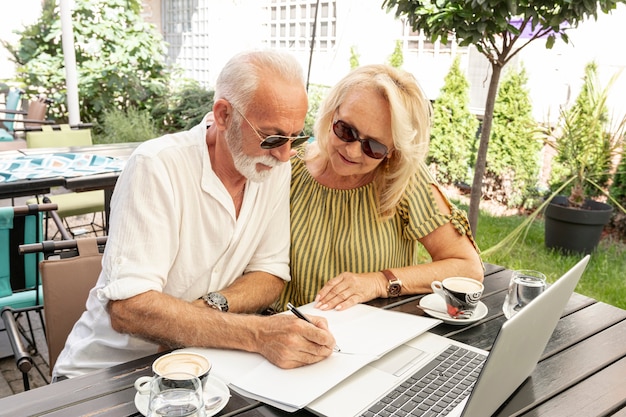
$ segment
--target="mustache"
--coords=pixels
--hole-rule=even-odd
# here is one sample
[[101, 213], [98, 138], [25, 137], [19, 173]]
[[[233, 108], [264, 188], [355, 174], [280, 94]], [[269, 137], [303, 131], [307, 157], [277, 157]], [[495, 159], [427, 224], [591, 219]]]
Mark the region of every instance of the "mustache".
[[254, 162], [256, 163], [260, 163], [267, 166], [274, 167], [278, 166], [283, 163], [283, 162], [272, 156], [268, 155], [261, 155], [263, 156], [258, 156], [253, 158]]

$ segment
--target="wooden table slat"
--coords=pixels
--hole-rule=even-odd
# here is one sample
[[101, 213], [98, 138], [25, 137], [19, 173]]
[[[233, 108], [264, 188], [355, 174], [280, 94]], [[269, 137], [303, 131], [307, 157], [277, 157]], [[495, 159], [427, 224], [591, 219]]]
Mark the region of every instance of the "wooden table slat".
[[520, 411], [524, 411], [531, 404], [539, 404], [557, 395], [580, 381], [585, 379], [626, 356], [626, 321], [622, 321], [606, 330], [589, 338], [554, 356], [540, 362], [529, 378], [521, 386], [510, 401], [497, 415], [502, 417], [512, 415]]
[[612, 366], [602, 370], [579, 383], [569, 390], [553, 398], [528, 412], [521, 415], [525, 417], [555, 416], [559, 415], [564, 416], [591, 417], [612, 415], [617, 410], [626, 406], [626, 400], [624, 396], [624, 385], [626, 374], [626, 357]]
[[626, 310], [619, 309], [604, 303], [598, 302], [564, 317], [559, 321], [555, 330], [542, 356], [542, 360], [563, 350], [626, 319]]

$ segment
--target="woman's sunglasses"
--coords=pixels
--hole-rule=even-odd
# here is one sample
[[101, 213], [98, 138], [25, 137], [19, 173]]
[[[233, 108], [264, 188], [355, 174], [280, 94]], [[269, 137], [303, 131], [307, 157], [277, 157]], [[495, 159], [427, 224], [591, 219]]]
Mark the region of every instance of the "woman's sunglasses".
[[351, 143], [349, 142], [359, 141], [361, 145], [362, 151], [365, 155], [374, 159], [383, 159], [388, 153], [388, 148], [381, 143], [373, 139], [361, 139], [356, 129], [341, 120], [337, 120], [332, 125], [334, 134], [340, 139], [345, 142]]
[[244, 115], [243, 113], [233, 106], [232, 106], [242, 117], [248, 124], [251, 128], [257, 135], [261, 141], [260, 146], [263, 149], [273, 149], [282, 146], [288, 142], [291, 142], [291, 147], [294, 148], [299, 146], [306, 142], [311, 136], [302, 135], [294, 137], [290, 137], [281, 135], [265, 135], [265, 137], [262, 136], [262, 132], [259, 132], [252, 124]]

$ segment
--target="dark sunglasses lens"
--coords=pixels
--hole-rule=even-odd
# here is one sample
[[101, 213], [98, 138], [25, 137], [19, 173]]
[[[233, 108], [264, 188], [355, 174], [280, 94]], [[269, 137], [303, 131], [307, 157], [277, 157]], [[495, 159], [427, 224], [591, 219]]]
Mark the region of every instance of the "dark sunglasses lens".
[[293, 148], [297, 147], [305, 143], [309, 138], [309, 136], [301, 136], [303, 137], [299, 137], [293, 140], [291, 146]]
[[273, 149], [279, 147], [283, 145], [289, 141], [289, 138], [280, 136], [267, 136], [260, 145], [262, 149]]
[[362, 148], [364, 153], [368, 156], [375, 159], [382, 159], [387, 153], [387, 147], [379, 142], [370, 139], [362, 141]]
[[353, 128], [348, 125], [344, 122], [338, 119], [333, 125], [333, 132], [342, 140], [348, 142], [352, 142], [357, 140], [357, 135]]
[[357, 140], [361, 142], [362, 151], [368, 156], [375, 159], [382, 159], [387, 154], [388, 150], [386, 146], [372, 139], [366, 139], [362, 140], [358, 138], [356, 131], [350, 126], [341, 120], [337, 120], [333, 125], [333, 131], [335, 135], [345, 142], [353, 142]]

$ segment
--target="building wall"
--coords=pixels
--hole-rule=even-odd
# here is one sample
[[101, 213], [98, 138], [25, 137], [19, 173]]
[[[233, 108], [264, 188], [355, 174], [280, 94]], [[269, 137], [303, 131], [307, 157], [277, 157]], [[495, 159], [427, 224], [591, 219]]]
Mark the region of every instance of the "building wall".
[[[436, 98], [455, 53], [460, 53], [471, 85], [472, 108], [479, 114], [482, 110], [491, 68], [474, 49], [454, 48], [438, 53], [409, 51], [409, 29], [381, 8], [381, 0], [336, 0], [336, 46], [329, 51], [314, 51], [310, 69], [310, 83], [331, 85], [348, 72], [351, 47], [355, 47], [360, 55], [360, 64], [385, 63], [393, 51], [396, 40], [401, 39], [406, 48], [403, 68], [415, 74], [429, 97]], [[171, 61], [187, 68], [187, 75], [211, 86], [227, 59], [237, 51], [253, 48], [263, 48], [269, 36], [266, 24], [269, 18], [267, 6], [273, 3], [290, 4], [287, 0], [144, 0], [143, 17], [155, 24], [163, 34], [178, 37], [179, 42], [170, 47]], [[535, 41], [521, 53], [517, 63], [523, 62], [529, 76], [529, 88], [536, 119], [542, 121], [557, 114], [559, 105], [566, 104], [578, 95], [585, 64], [593, 59], [598, 63], [600, 75], [606, 81], [626, 66], [626, 55], [621, 52], [620, 41], [626, 37], [626, 5], [621, 4], [611, 15], [600, 14], [597, 21], [589, 20], [570, 32], [570, 44], [557, 41], [553, 49], [547, 50], [543, 41]], [[36, 20], [41, 11], [41, 0], [21, 0], [19, 7], [5, 7], [0, 15], [0, 39], [16, 42], [17, 36], [12, 32]], [[163, 25], [171, 14], [164, 14], [164, 4], [188, 5], [189, 24], [167, 29]], [[615, 114], [626, 114], [626, 74], [621, 74], [612, 91], [609, 103]], [[12, 78], [15, 70], [4, 48], [0, 47], [0, 81]], [[309, 50], [294, 51], [306, 72], [309, 67]], [[181, 7], [176, 7], [172, 13], [178, 12]]]
[[[473, 47], [442, 50], [436, 44], [433, 51], [416, 51], [407, 49], [409, 28], [382, 9], [380, 0], [336, 0], [336, 44], [331, 50], [315, 50], [309, 69], [309, 50], [290, 49], [300, 61], [306, 72], [310, 71], [310, 84], [332, 85], [349, 71], [350, 50], [353, 46], [358, 51], [360, 64], [385, 63], [393, 51], [396, 40], [402, 40], [405, 47], [403, 68], [413, 73], [431, 99], [437, 97], [454, 55], [459, 54], [471, 85], [471, 107], [478, 114], [482, 114], [491, 72], [489, 63]], [[601, 76], [605, 80], [626, 66], [626, 57], [609, 47], [601, 47], [611, 40], [623, 39], [626, 31], [626, 6], [620, 5], [612, 15], [600, 15], [597, 22], [592, 20], [569, 32], [570, 44], [558, 40], [551, 50], [546, 49], [544, 40], [535, 40], [505, 68], [505, 72], [523, 63], [529, 77], [529, 87], [535, 117], [539, 122], [554, 119], [560, 105], [565, 105], [578, 94], [585, 64], [594, 58], [598, 62]], [[236, 51], [252, 48], [263, 48], [269, 35], [263, 25], [269, 18], [266, 6], [299, 3], [287, 0], [192, 0], [197, 4], [212, 9], [212, 19], [207, 27], [206, 77], [199, 80], [210, 87], [224, 63]], [[610, 102], [616, 113], [626, 112], [626, 106], [621, 99], [626, 91], [626, 75], [619, 79]], [[178, 63], [188, 58], [175, 55], [171, 58]], [[163, 4], [175, 0], [161, 0]]]

